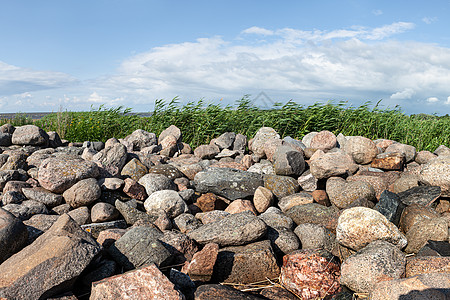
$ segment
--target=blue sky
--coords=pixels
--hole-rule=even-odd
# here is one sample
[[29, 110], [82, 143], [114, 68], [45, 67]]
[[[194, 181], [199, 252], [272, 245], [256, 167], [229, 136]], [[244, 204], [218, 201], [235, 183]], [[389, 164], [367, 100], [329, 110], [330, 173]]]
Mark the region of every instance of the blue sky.
[[[126, 106], [137, 112], [152, 111], [155, 99], [170, 100], [178, 95], [181, 103], [200, 100], [230, 104], [248, 93], [257, 105], [265, 106], [269, 101], [285, 102], [291, 99], [304, 105], [330, 101], [348, 101], [349, 105], [359, 106], [367, 101], [375, 103], [382, 98], [381, 106], [392, 108], [399, 105], [405, 113], [435, 113], [442, 115], [450, 112], [450, 0], [424, 1], [227, 1], [73, 0], [26, 0], [0, 1], [0, 112], [21, 112], [69, 110], [88, 110], [103, 104], [108, 107]], [[257, 97], [262, 91], [268, 98], [262, 99]]]

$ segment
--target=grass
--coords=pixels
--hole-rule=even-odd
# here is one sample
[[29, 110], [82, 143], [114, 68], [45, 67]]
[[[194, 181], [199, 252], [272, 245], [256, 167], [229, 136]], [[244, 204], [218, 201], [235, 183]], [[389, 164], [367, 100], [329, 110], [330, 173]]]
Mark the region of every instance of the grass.
[[0, 120], [0, 125], [9, 122], [16, 126], [33, 123], [47, 131], [57, 131], [62, 138], [72, 141], [105, 141], [110, 137], [123, 138], [138, 128], [158, 134], [172, 124], [180, 128], [183, 135], [183, 140], [193, 147], [207, 143], [224, 132], [231, 131], [253, 137], [257, 130], [264, 126], [272, 127], [283, 137], [288, 135], [299, 140], [306, 134], [312, 131], [329, 130], [336, 134], [341, 133], [345, 135], [360, 135], [372, 139], [389, 139], [415, 146], [418, 151], [423, 150], [433, 151], [440, 145], [450, 146], [450, 116], [417, 115], [407, 116], [397, 107], [393, 109], [381, 109], [378, 103], [372, 107], [369, 102], [358, 107], [348, 106], [345, 102], [333, 103], [318, 103], [305, 107], [292, 101], [283, 104], [275, 103], [273, 108], [266, 110], [260, 109], [252, 105], [249, 97], [245, 96], [232, 106], [222, 106], [218, 104], [206, 103], [202, 100], [181, 106], [176, 98], [169, 102], [157, 100], [151, 117], [141, 117], [131, 114], [129, 109], [121, 107], [107, 109], [101, 106], [88, 112], [59, 111], [34, 121], [24, 115], [17, 116], [12, 120]]

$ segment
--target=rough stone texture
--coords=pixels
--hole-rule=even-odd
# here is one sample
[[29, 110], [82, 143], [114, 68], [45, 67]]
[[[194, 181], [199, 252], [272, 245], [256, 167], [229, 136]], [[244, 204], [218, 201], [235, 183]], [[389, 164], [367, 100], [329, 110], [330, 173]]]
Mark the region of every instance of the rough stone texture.
[[275, 207], [269, 207], [265, 212], [258, 216], [269, 226], [271, 227], [278, 228], [283, 227], [292, 230], [294, 227], [294, 223], [292, 219], [286, 215], [279, 209]]
[[296, 234], [289, 229], [285, 227], [269, 227], [268, 225], [267, 232], [267, 237], [270, 241], [273, 249], [276, 255], [280, 257], [293, 251], [301, 248], [299, 239]]
[[107, 278], [93, 283], [90, 300], [141, 299], [185, 299], [181, 293], [175, 289], [174, 285], [158, 268], [155, 264], [150, 264], [150, 265], [134, 270]]
[[0, 170], [12, 170], [27, 169], [27, 165], [26, 161], [27, 155], [24, 153], [13, 153], [8, 156], [8, 157], [5, 163], [1, 166]]
[[256, 155], [261, 158], [265, 156], [264, 149], [264, 144], [269, 140], [276, 139], [280, 139], [280, 137], [278, 133], [272, 128], [268, 127], [263, 127], [258, 130], [253, 139], [251, 143], [249, 141], [249, 149]]
[[423, 164], [425, 164], [429, 162], [433, 159], [437, 157], [437, 155], [429, 151], [418, 151], [415, 158], [415, 162], [416, 162], [422, 165]]
[[314, 201], [313, 196], [308, 193], [304, 192], [300, 192], [298, 193], [292, 194], [288, 196], [282, 197], [284, 198], [279, 199], [278, 203], [278, 207], [284, 212], [296, 205], [302, 205], [306, 204], [311, 203]]
[[144, 187], [136, 181], [130, 178], [126, 178], [124, 181], [125, 185], [124, 183], [123, 191], [126, 195], [132, 198], [137, 200], [144, 201], [148, 196]]
[[231, 214], [234, 214], [242, 212], [247, 210], [250, 211], [256, 215], [258, 214], [258, 213], [252, 202], [249, 200], [236, 199], [238, 200], [235, 200], [231, 203], [228, 206], [225, 210], [227, 212]]
[[12, 299], [43, 299], [64, 292], [71, 290], [75, 280], [91, 261], [100, 251], [101, 247], [97, 243], [88, 233], [84, 231], [67, 215], [62, 215], [51, 227], [49, 230], [36, 239], [34, 243], [28, 246], [18, 253], [14, 255], [0, 265], [0, 297]]
[[277, 147], [273, 157], [274, 163], [274, 170], [277, 175], [292, 176], [298, 176], [302, 174], [305, 169], [305, 163], [303, 155], [303, 152], [298, 151], [288, 146], [281, 146]]
[[400, 249], [406, 246], [407, 242], [406, 238], [398, 229], [395, 225], [388, 221], [384, 215], [372, 209], [364, 207], [354, 207], [349, 209], [344, 210], [339, 217], [336, 232], [336, 237], [339, 243], [356, 251], [361, 249], [370, 243], [376, 240], [382, 240], [387, 241], [395, 245]]
[[347, 182], [343, 178], [337, 177], [332, 177], [327, 180], [326, 185], [326, 191], [331, 202], [339, 208], [344, 208], [348, 207], [351, 203], [357, 199], [362, 198], [369, 201], [376, 201], [376, 196], [374, 188], [369, 184], [363, 181], [359, 181]]
[[384, 177], [380, 176], [368, 175], [361, 175], [357, 174], [347, 178], [347, 182], [351, 182], [360, 181], [365, 182], [372, 186], [375, 191], [376, 197], [376, 199], [379, 199], [383, 191], [388, 189], [389, 187], [388, 180]]
[[227, 132], [222, 134], [217, 138], [215, 139], [214, 143], [218, 146], [220, 150], [225, 149], [231, 149], [231, 147], [232, 147], [236, 137], [236, 134], [233, 132]]
[[46, 207], [43, 203], [37, 201], [31, 200], [25, 200], [27, 201], [23, 201], [20, 205], [18, 204], [9, 204], [2, 207], [3, 209], [8, 211], [21, 220], [26, 220], [32, 217], [33, 215], [38, 214], [48, 214], [48, 211]]
[[443, 299], [441, 300], [449, 299], [450, 295], [450, 274], [446, 273], [432, 273], [428, 274], [424, 274], [402, 279], [383, 281], [376, 284], [369, 295], [369, 299], [374, 300], [399, 299], [409, 299], [413, 300], [432, 299]]
[[216, 210], [224, 210], [227, 206], [227, 204], [216, 195], [212, 193], [207, 193], [202, 195], [196, 200], [195, 204], [201, 211], [206, 212]]
[[127, 224], [132, 225], [139, 221], [140, 220], [146, 222], [151, 222], [149, 223], [156, 221], [157, 217], [157, 216], [147, 214], [147, 213], [141, 211], [130, 205], [119, 200], [115, 200], [115, 206], [116, 208], [124, 218], [125, 219]]
[[219, 147], [218, 147], [215, 145], [201, 145], [194, 150], [194, 155], [199, 158], [202, 159], [212, 159], [220, 152]]
[[187, 212], [188, 209], [186, 204], [177, 192], [172, 190], [161, 190], [153, 193], [145, 200], [144, 205], [146, 211], [150, 214], [157, 214], [161, 211], [165, 212], [169, 218], [174, 218], [182, 213]]
[[309, 147], [312, 148], [319, 149], [323, 151], [327, 151], [333, 149], [331, 148], [335, 148], [337, 144], [337, 140], [335, 135], [331, 132], [326, 130], [322, 131], [321, 131], [314, 135], [312, 139], [311, 140]]
[[365, 137], [359, 136], [354, 136], [348, 138], [345, 144], [344, 151], [351, 156], [356, 163], [361, 164], [368, 164], [378, 155], [378, 150], [376, 144], [371, 140]]
[[269, 240], [265, 240], [242, 246], [226, 247], [219, 250], [216, 262], [214, 266], [213, 280], [217, 282], [236, 283], [241, 283], [241, 284], [257, 282], [268, 279], [276, 279], [280, 273], [280, 269], [277, 263]]
[[189, 275], [192, 280], [197, 281], [206, 282], [210, 281], [213, 274], [213, 270], [217, 257], [219, 250], [219, 245], [214, 243], [207, 243], [201, 251], [195, 253], [192, 259], [186, 269], [186, 273]]
[[130, 229], [120, 238], [111, 245], [108, 249], [108, 251], [116, 262], [123, 266], [125, 270], [129, 270], [141, 267], [147, 264], [154, 263], [158, 266], [166, 266], [170, 264], [171, 260], [171, 254], [161, 242], [163, 235], [159, 230], [152, 227], [144, 226], [138, 226]]
[[388, 153], [384, 153], [378, 154], [371, 164], [371, 167], [386, 170], [402, 170], [405, 162], [405, 156], [401, 153], [394, 152], [390, 152]]
[[204, 171], [200, 172], [195, 175], [194, 182], [197, 192], [206, 193], [211, 192], [231, 200], [241, 199], [247, 197], [253, 196], [256, 189], [260, 186], [264, 185], [262, 178], [259, 174], [233, 169], [223, 168], [209, 168]]
[[294, 178], [286, 176], [275, 175], [271, 175], [267, 174], [268, 175], [264, 175], [264, 186], [272, 192], [277, 198], [281, 198], [295, 193], [299, 191], [300, 187], [298, 183]]
[[210, 300], [214, 299], [229, 300], [259, 300], [262, 298], [249, 294], [247, 294], [231, 287], [225, 285], [215, 284], [205, 284], [198, 287], [195, 293], [195, 300]]
[[107, 248], [110, 246], [117, 240], [124, 235], [127, 231], [126, 229], [118, 228], [109, 228], [111, 229], [106, 229], [99, 232], [97, 239], [97, 241], [102, 247]]
[[405, 162], [408, 163], [414, 160], [416, 153], [416, 148], [412, 146], [404, 144], [399, 143], [395, 143], [385, 148], [385, 153], [389, 153], [392, 152], [403, 154], [405, 157]]
[[324, 250], [299, 250], [283, 257], [283, 264], [281, 271], [280, 282], [286, 287], [304, 299], [313, 299], [322, 298], [328, 295], [333, 295], [341, 289], [339, 282], [340, 271], [339, 268], [339, 263], [335, 260], [331, 254]]
[[97, 177], [99, 173], [97, 165], [79, 158], [69, 155], [61, 155], [57, 157], [45, 159], [39, 167], [38, 176], [39, 184], [44, 188], [55, 193], [62, 193], [80, 180], [93, 177]]
[[183, 233], [186, 233], [202, 226], [202, 223], [190, 213], [183, 213], [173, 219], [173, 227]]
[[403, 211], [406, 205], [401, 202], [398, 195], [387, 190], [385, 190], [381, 195], [378, 203], [375, 205], [374, 210], [376, 210], [385, 216], [387, 220], [397, 226], [399, 225], [400, 219]]
[[126, 141], [131, 143], [133, 148], [132, 150], [139, 151], [144, 148], [149, 146], [156, 145], [157, 143], [156, 135], [154, 133], [150, 133], [141, 129], [136, 129], [133, 133], [126, 137], [125, 138]]
[[225, 217], [230, 215], [229, 213], [221, 210], [212, 210], [214, 211], [202, 212], [196, 213], [195, 216], [198, 219], [205, 225], [206, 224], [218, 221], [224, 219]]
[[425, 207], [417, 204], [414, 204], [409, 206], [404, 209], [399, 223], [399, 227], [403, 232], [407, 233], [414, 224], [419, 221], [424, 220], [432, 219], [440, 216], [433, 208], [429, 207]]
[[336, 207], [330, 206], [331, 207], [326, 207], [316, 203], [311, 203], [309, 204], [299, 205], [295, 206], [290, 209], [286, 211], [286, 215], [288, 216], [298, 225], [306, 223], [309, 223], [321, 225], [333, 232], [335, 232], [338, 221], [339, 215], [339, 211]]
[[25, 224], [28, 231], [28, 244], [31, 244], [35, 239], [46, 231], [56, 222], [59, 217], [58, 215], [57, 215], [36, 214], [29, 219], [23, 222]]
[[4, 209], [0, 208], [0, 264], [7, 259], [12, 255], [22, 249], [26, 245], [28, 237], [28, 233], [27, 228], [21, 221], [12, 214]]
[[89, 208], [85, 206], [82, 206], [78, 208], [72, 210], [67, 213], [78, 225], [82, 225], [86, 224], [91, 223], [90, 212]]
[[127, 147], [120, 143], [115, 143], [110, 146], [105, 146], [105, 148], [93, 156], [93, 161], [97, 163], [100, 168], [100, 173], [101, 171], [103, 177], [114, 177], [119, 175], [126, 162], [127, 158]]
[[402, 173], [401, 176], [390, 185], [389, 188], [390, 191], [399, 194], [397, 193], [403, 192], [411, 188], [415, 187], [419, 185], [420, 178], [419, 176], [414, 174]]
[[114, 220], [118, 218], [119, 214], [118, 210], [112, 205], [108, 203], [100, 202], [94, 205], [91, 209], [91, 219], [93, 223], [98, 223], [110, 221]]
[[406, 266], [405, 277], [411, 277], [417, 275], [431, 273], [445, 273], [450, 274], [450, 257], [428, 256], [424, 256], [420, 257], [411, 257], [407, 258]]
[[424, 206], [428, 206], [441, 196], [441, 190], [439, 186], [418, 186], [399, 193], [398, 195], [400, 199], [405, 205], [409, 206], [413, 204], [418, 204]]
[[283, 143], [281, 139], [270, 139], [264, 143], [263, 148], [265, 155], [268, 161], [274, 163], [274, 155], [277, 150], [277, 148], [283, 145]]
[[449, 237], [449, 229], [448, 231], [449, 223], [445, 218], [441, 217], [442, 218], [427, 219], [423, 219], [418, 221], [414, 223], [406, 234], [408, 245], [405, 250], [406, 253], [416, 253], [426, 244], [428, 240], [439, 241], [448, 241]]
[[12, 134], [8, 133], [6, 133], [0, 132], [0, 146], [3, 146], [8, 147], [12, 145]]
[[43, 130], [35, 125], [23, 125], [25, 126], [16, 127], [12, 135], [12, 144], [19, 145], [47, 146], [49, 141], [49, 137], [47, 133]]
[[197, 244], [187, 235], [177, 231], [165, 231], [163, 239], [161, 240], [172, 254], [173, 260], [172, 264], [183, 264], [187, 261], [191, 261], [193, 256], [198, 250]]
[[348, 258], [342, 263], [341, 272], [340, 283], [348, 287], [355, 292], [364, 293], [369, 293], [377, 282], [401, 278], [405, 271], [406, 261], [405, 255], [395, 246], [385, 241], [378, 240], [369, 244]]
[[145, 189], [148, 195], [150, 195], [154, 192], [162, 190], [176, 190], [176, 185], [167, 177], [161, 174], [146, 174], [139, 179], [138, 183], [142, 185]]
[[253, 203], [258, 213], [262, 213], [266, 211], [269, 207], [271, 207], [274, 201], [274, 196], [272, 192], [268, 189], [262, 186], [259, 186], [255, 191], [253, 199]]
[[138, 159], [134, 158], [130, 161], [122, 168], [121, 175], [124, 178], [130, 178], [136, 181], [137, 181], [143, 176], [148, 173], [148, 171], [147, 167], [143, 164], [142, 164]]
[[33, 188], [23, 188], [22, 191], [25, 196], [30, 200], [34, 200], [42, 203], [51, 208], [59, 205], [63, 203], [63, 196], [56, 194], [52, 193], [49, 191], [41, 187], [35, 187]]
[[330, 152], [322, 155], [316, 158], [311, 160], [310, 165], [310, 170], [312, 175], [317, 179], [321, 179], [328, 178], [334, 176], [338, 176], [343, 175], [349, 173], [354, 174], [358, 168], [358, 165], [356, 165], [351, 157], [347, 154], [339, 152]]
[[266, 225], [262, 220], [257, 217], [250, 211], [243, 211], [245, 212], [229, 215], [219, 221], [206, 224], [199, 228], [188, 233], [188, 236], [192, 239], [201, 244], [206, 244], [212, 242], [219, 244], [220, 246], [241, 245], [257, 240], [266, 233]]
[[83, 206], [86, 206], [91, 204], [100, 198], [101, 194], [101, 190], [95, 178], [90, 178], [81, 180], [68, 189], [62, 194], [67, 203], [71, 205], [71, 207], [76, 208]]
[[181, 143], [182, 139], [182, 134], [180, 129], [174, 125], [170, 125], [169, 127], [162, 131], [158, 138], [159, 142], [160, 141], [164, 140], [167, 136], [171, 135], [175, 137], [176, 138], [178, 143]]
[[306, 223], [298, 225], [295, 229], [294, 232], [298, 237], [301, 243], [301, 249], [324, 249], [330, 252], [334, 252], [335, 248], [337, 248], [336, 235], [322, 225]]

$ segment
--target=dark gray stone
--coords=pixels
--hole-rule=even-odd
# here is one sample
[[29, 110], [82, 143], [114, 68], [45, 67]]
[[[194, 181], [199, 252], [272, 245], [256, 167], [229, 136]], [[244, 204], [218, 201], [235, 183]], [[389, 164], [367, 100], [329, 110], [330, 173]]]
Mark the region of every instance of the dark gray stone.
[[387, 218], [391, 222], [397, 226], [399, 225], [401, 215], [403, 210], [406, 206], [400, 199], [400, 197], [396, 194], [385, 189], [382, 193], [378, 202], [373, 209], [377, 210]]
[[146, 226], [139, 226], [130, 229], [120, 238], [111, 245], [108, 251], [116, 262], [123, 266], [125, 270], [131, 270], [154, 262], [158, 267], [161, 267], [169, 265], [172, 259], [170, 251], [165, 247], [159, 239], [163, 238], [163, 234], [158, 230], [152, 227]]
[[274, 161], [274, 170], [277, 175], [292, 176], [298, 176], [302, 174], [305, 169], [305, 163], [304, 158], [302, 153], [288, 146], [279, 146], [276, 150], [273, 157]]
[[261, 237], [266, 233], [266, 224], [261, 219], [257, 217], [251, 212], [247, 210], [243, 212], [234, 214], [227, 216], [219, 221], [209, 223], [186, 234], [191, 238], [201, 244], [206, 244], [211, 242], [219, 244], [220, 246], [241, 245], [258, 240]]
[[339, 215], [339, 209], [333, 206], [327, 207], [321, 205], [316, 203], [308, 203], [310, 204], [299, 205], [292, 207], [284, 213], [288, 216], [298, 225], [306, 223], [309, 223], [321, 225], [333, 232], [335, 232]]
[[229, 300], [260, 300], [261, 298], [253, 295], [242, 292], [229, 286], [217, 284], [205, 284], [198, 287], [195, 293], [195, 300], [210, 300], [214, 299]]
[[227, 168], [207, 168], [207, 169], [196, 174], [194, 179], [194, 183], [197, 192], [204, 193], [212, 192], [213, 193], [224, 197], [231, 200], [241, 199], [252, 196], [257, 188], [264, 185], [261, 175], [254, 173]]
[[12, 134], [8, 133], [4, 133], [0, 132], [0, 146], [4, 146], [8, 147], [12, 145], [11, 138], [12, 140]]
[[437, 241], [429, 240], [426, 245], [423, 246], [416, 255], [417, 256], [446, 256], [446, 257], [450, 256], [450, 243], [447, 241]]
[[398, 195], [403, 203], [408, 206], [414, 204], [419, 204], [424, 206], [428, 206], [438, 198], [441, 194], [441, 188], [438, 186], [418, 186], [409, 189], [403, 192], [400, 192]]
[[4, 209], [0, 208], [0, 264], [8, 258], [15, 253], [19, 251], [27, 244], [28, 232], [26, 226], [17, 218], [12, 214]]
[[43, 203], [37, 201], [31, 200], [28, 200], [24, 201], [20, 204], [8, 204], [2, 208], [10, 212], [21, 220], [26, 220], [37, 214], [48, 214], [48, 211], [46, 207]]
[[225, 149], [230, 149], [233, 144], [236, 137], [236, 134], [233, 132], [227, 132], [225, 133], [224, 133], [217, 138], [215, 139], [214, 143], [218, 146], [220, 150]]
[[59, 205], [63, 203], [63, 196], [58, 194], [55, 194], [41, 187], [36, 187], [32, 188], [23, 188], [22, 191], [25, 196], [30, 200], [34, 200], [42, 203], [51, 208]]
[[28, 244], [30, 244], [46, 231], [56, 222], [59, 217], [59, 215], [36, 214], [29, 219], [22, 222], [26, 225], [28, 232]]
[[141, 220], [145, 222], [154, 222], [159, 217], [150, 215], [126, 203], [119, 200], [116, 200], [115, 205], [116, 208], [124, 218], [127, 224], [132, 225], [138, 221]]

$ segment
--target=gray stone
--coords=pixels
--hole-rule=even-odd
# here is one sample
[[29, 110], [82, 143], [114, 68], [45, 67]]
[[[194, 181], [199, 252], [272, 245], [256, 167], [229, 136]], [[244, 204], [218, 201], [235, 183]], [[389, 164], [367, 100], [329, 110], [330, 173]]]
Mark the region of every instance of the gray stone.
[[95, 178], [90, 178], [81, 180], [68, 189], [62, 194], [67, 203], [71, 204], [71, 207], [76, 208], [89, 205], [93, 203], [100, 198], [101, 194], [101, 190]]
[[273, 227], [275, 228], [279, 228], [283, 227], [292, 230], [294, 227], [294, 223], [292, 219], [286, 215], [279, 209], [275, 207], [269, 207], [266, 211], [258, 216], [261, 219], [265, 222], [267, 226]]
[[212, 192], [213, 193], [224, 197], [228, 199], [233, 200], [252, 196], [257, 188], [264, 185], [262, 178], [259, 174], [227, 168], [209, 168], [196, 174], [194, 179], [194, 183], [197, 192], [204, 193]]
[[298, 183], [302, 189], [302, 190], [306, 191], [311, 192], [315, 191], [317, 189], [317, 185], [318, 181], [311, 173], [310, 170], [308, 170], [304, 172], [298, 178]]
[[272, 192], [277, 198], [281, 198], [295, 193], [299, 191], [300, 187], [297, 181], [293, 178], [288, 176], [273, 175], [268, 174], [263, 176], [264, 182], [264, 187], [272, 191]]
[[152, 227], [144, 226], [138, 226], [130, 229], [120, 238], [111, 245], [108, 251], [116, 262], [117, 262], [127, 270], [138, 268], [151, 263], [155, 263], [159, 267], [161, 267], [169, 265], [171, 261], [171, 254], [167, 248], [161, 243], [160, 239], [163, 238], [163, 234], [158, 230]]
[[182, 213], [187, 212], [188, 209], [186, 204], [177, 192], [172, 190], [161, 190], [153, 193], [145, 200], [144, 206], [146, 210], [149, 214], [157, 214], [162, 211], [163, 211], [167, 214], [169, 218], [174, 218]]
[[138, 221], [141, 220], [145, 222], [152, 222], [156, 221], [157, 217], [157, 216], [147, 214], [147, 213], [141, 211], [136, 208], [131, 206], [126, 203], [119, 200], [115, 200], [115, 206], [116, 208], [124, 218], [128, 224], [132, 225]]
[[180, 129], [174, 125], [170, 125], [169, 127], [162, 131], [158, 138], [158, 141], [163, 141], [166, 137], [170, 135], [174, 136], [177, 140], [178, 144], [182, 142], [182, 133]]
[[15, 255], [10, 258], [0, 265], [0, 296], [9, 299], [45, 299], [57, 294], [71, 290], [77, 278], [93, 259], [100, 252], [101, 248], [93, 238], [88, 233], [84, 231], [67, 215], [63, 215], [43, 234], [34, 242]]
[[78, 225], [82, 225], [86, 224], [91, 223], [90, 212], [89, 208], [85, 206], [83, 206], [72, 210], [67, 213]]
[[119, 217], [119, 213], [117, 209], [112, 205], [108, 203], [100, 202], [94, 205], [91, 209], [91, 219], [93, 223], [99, 223], [103, 222], [112, 221], [118, 218]]
[[307, 147], [306, 146], [303, 142], [293, 138], [289, 136], [287, 136], [283, 138], [283, 142], [289, 146], [296, 148], [294, 149], [299, 149], [303, 150]]
[[347, 208], [354, 200], [362, 198], [369, 201], [376, 201], [376, 194], [374, 189], [369, 183], [362, 181], [357, 181], [349, 182], [339, 177], [332, 177], [327, 180], [326, 185], [326, 191], [331, 202], [339, 208]]
[[291, 208], [284, 213], [288, 216], [298, 225], [306, 223], [309, 223], [321, 225], [333, 232], [335, 232], [338, 220], [339, 214], [339, 210], [335, 207], [332, 206], [328, 207], [315, 203], [309, 203], [311, 204], [298, 205]]
[[230, 215], [219, 221], [206, 224], [197, 229], [189, 232], [188, 236], [201, 244], [206, 244], [211, 242], [219, 244], [220, 246], [241, 245], [255, 241], [261, 237], [266, 233], [266, 223], [257, 217], [250, 211], [245, 211], [243, 212]]
[[56, 222], [59, 217], [59, 215], [58, 215], [35, 214], [30, 219], [26, 220], [23, 222], [26, 226], [28, 231], [28, 244], [30, 244], [46, 231]]
[[100, 167], [100, 171], [103, 177], [115, 177], [120, 175], [122, 169], [125, 165], [127, 160], [127, 148], [120, 143], [117, 143], [105, 148], [93, 156], [93, 161]]
[[367, 293], [372, 290], [376, 283], [387, 280], [397, 279], [401, 278], [405, 271], [406, 263], [406, 259], [405, 254], [400, 251], [397, 247], [385, 241], [379, 240], [372, 242], [344, 261], [341, 267], [341, 273], [340, 282], [348, 287], [352, 290], [359, 293]]
[[398, 195], [387, 190], [382, 192], [380, 197], [379, 202], [375, 205], [374, 210], [376, 210], [382, 214], [386, 217], [388, 221], [392, 222], [394, 225], [398, 226], [400, 221], [401, 215], [403, 210], [406, 206], [401, 201]]
[[23, 201], [28, 199], [21, 193], [16, 191], [6, 191], [8, 192], [3, 192], [3, 194], [1, 196], [1, 204], [4, 206], [10, 204], [19, 204]]
[[20, 177], [20, 175], [18, 171], [16, 170], [0, 170], [0, 190], [2, 190], [5, 186], [8, 181], [14, 180], [18, 180]]
[[321, 225], [308, 223], [298, 225], [295, 229], [294, 232], [298, 237], [301, 243], [301, 249], [324, 249], [330, 252], [334, 252], [337, 248], [336, 235], [328, 229]]
[[157, 141], [156, 134], [145, 131], [141, 129], [137, 129], [131, 134], [125, 138], [126, 141], [131, 143], [132, 144], [133, 150], [138, 151], [146, 147], [152, 146], [157, 144]]
[[252, 140], [251, 145], [249, 142], [249, 149], [256, 155], [261, 158], [265, 156], [264, 149], [264, 144], [268, 141], [274, 139], [280, 139], [280, 137], [278, 133], [272, 128], [268, 127], [261, 127], [256, 133], [253, 139]]
[[338, 176], [350, 173], [351, 174], [355, 173], [358, 168], [358, 165], [356, 165], [351, 157], [347, 154], [340, 152], [330, 152], [323, 154], [318, 157], [311, 160], [310, 165], [310, 169], [311, 173], [315, 178], [319, 179], [323, 179], [328, 178], [334, 176]]
[[125, 165], [122, 169], [120, 175], [121, 173], [122, 178], [130, 178], [136, 181], [137, 181], [143, 176], [148, 173], [148, 168], [137, 159], [133, 158], [127, 163]]
[[28, 199], [37, 201], [42, 203], [46, 205], [47, 207], [52, 208], [62, 204], [63, 200], [63, 196], [56, 194], [53, 193], [41, 187], [35, 187], [31, 188], [23, 188], [22, 191], [23, 193]]
[[350, 155], [356, 163], [361, 164], [368, 164], [377, 156], [378, 152], [377, 147], [373, 141], [365, 137], [359, 136], [353, 136], [346, 141], [344, 149], [346, 153]]
[[298, 176], [304, 172], [305, 168], [305, 163], [303, 153], [296, 150], [288, 146], [279, 146], [276, 150], [274, 156], [273, 155], [275, 173], [278, 175], [291, 176]]
[[230, 149], [233, 145], [236, 135], [234, 132], [228, 132], [224, 133], [217, 138], [215, 139], [214, 143], [218, 146], [220, 150], [225, 149]]
[[145, 189], [148, 195], [150, 195], [155, 192], [157, 191], [164, 190], [176, 190], [176, 186], [174, 182], [168, 178], [168, 177], [161, 174], [146, 174], [139, 179], [138, 183], [142, 185]]
[[0, 146], [3, 146], [8, 147], [12, 145], [12, 134], [8, 133], [4, 133], [0, 132]]
[[429, 219], [425, 219], [415, 222], [406, 234], [408, 244], [405, 250], [406, 253], [417, 253], [429, 240], [436, 241], [447, 241], [448, 243], [449, 238], [448, 221], [443, 216], [439, 218]]
[[400, 201], [406, 205], [409, 206], [413, 204], [417, 204], [425, 206], [429, 206], [433, 202], [440, 197], [441, 193], [441, 188], [438, 186], [418, 186], [399, 193], [398, 196], [400, 197]]
[[202, 226], [202, 224], [200, 220], [196, 218], [191, 214], [187, 213], [183, 213], [173, 219], [173, 222], [174, 228], [178, 230], [183, 233], [186, 233], [196, 229]]
[[12, 136], [12, 144], [19, 145], [28, 145], [43, 146], [47, 146], [49, 141], [48, 135], [45, 131], [38, 127], [34, 125], [23, 125], [25, 126], [16, 127]]
[[46, 207], [43, 203], [37, 201], [31, 200], [28, 200], [24, 201], [20, 204], [9, 204], [2, 207], [3, 209], [8, 211], [12, 213], [14, 215], [21, 220], [26, 220], [32, 217], [33, 215], [38, 214], [48, 214], [48, 211]]
[[230, 215], [231, 214], [222, 210], [211, 210], [213, 211], [209, 211], [195, 214], [195, 217], [201, 221], [203, 223], [201, 224], [206, 224], [214, 222], [221, 220]]
[[17, 218], [12, 214], [4, 209], [0, 208], [0, 265], [7, 259], [14, 254], [22, 249], [27, 243], [28, 236], [28, 232], [26, 226]]
[[289, 229], [285, 227], [267, 227], [267, 239], [270, 240], [273, 250], [276, 255], [280, 257], [293, 251], [300, 249], [301, 245], [299, 239], [296, 234]]
[[99, 236], [100, 232], [110, 229], [126, 229], [127, 225], [125, 221], [123, 220], [116, 220], [114, 221], [105, 222], [99, 223], [94, 223], [84, 224], [80, 226], [82, 229], [90, 233], [93, 237], [97, 239]]
[[195, 300], [210, 300], [214, 299], [233, 300], [259, 300], [262, 298], [250, 294], [239, 291], [239, 290], [226, 285], [216, 284], [206, 284], [198, 287], [195, 293]]

